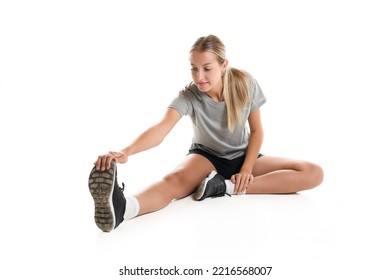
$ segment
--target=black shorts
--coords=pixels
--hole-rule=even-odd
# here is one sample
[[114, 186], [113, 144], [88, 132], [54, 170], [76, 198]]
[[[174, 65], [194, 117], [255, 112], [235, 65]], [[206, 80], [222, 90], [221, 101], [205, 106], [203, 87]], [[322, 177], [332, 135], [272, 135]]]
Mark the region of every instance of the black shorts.
[[[243, 164], [245, 159], [245, 155], [238, 157], [234, 159], [230, 160], [213, 155], [200, 149], [192, 149], [191, 151], [190, 149], [188, 154], [198, 154], [203, 156], [209, 160], [214, 166], [218, 174], [222, 175], [225, 179], [230, 179], [232, 175], [237, 174], [240, 170]], [[259, 153], [258, 158], [259, 158], [264, 155], [260, 154]]]

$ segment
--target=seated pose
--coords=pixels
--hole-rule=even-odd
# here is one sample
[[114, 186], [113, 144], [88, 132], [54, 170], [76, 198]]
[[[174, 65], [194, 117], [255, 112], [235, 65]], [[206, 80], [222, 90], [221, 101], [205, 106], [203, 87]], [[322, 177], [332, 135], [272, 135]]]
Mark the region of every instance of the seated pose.
[[[126, 220], [161, 209], [174, 200], [182, 198], [194, 193], [194, 199], [200, 201], [210, 197], [229, 195], [256, 194], [288, 194], [310, 189], [319, 185], [323, 179], [323, 170], [317, 165], [306, 161], [275, 157], [259, 154], [263, 138], [263, 132], [259, 109], [266, 101], [262, 91], [256, 80], [250, 73], [230, 67], [225, 56], [225, 46], [217, 36], [209, 35], [198, 39], [191, 48], [189, 55], [193, 82], [186, 86], [169, 105], [165, 114], [159, 122], [146, 130], [128, 146], [122, 150], [109, 152], [98, 157], [89, 177], [89, 189], [95, 202], [95, 222], [102, 231], [109, 232]], [[125, 196], [117, 181], [116, 163], [126, 163], [130, 156], [159, 145], [184, 114], [191, 117], [193, 126], [193, 137], [189, 152], [179, 166], [160, 180], [136, 196]]]

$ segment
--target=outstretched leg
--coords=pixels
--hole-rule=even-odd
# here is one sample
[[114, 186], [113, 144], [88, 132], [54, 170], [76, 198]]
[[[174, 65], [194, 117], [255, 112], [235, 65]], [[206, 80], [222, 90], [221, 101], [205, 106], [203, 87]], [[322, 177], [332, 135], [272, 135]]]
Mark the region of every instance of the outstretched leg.
[[136, 196], [140, 205], [139, 215], [149, 213], [161, 209], [169, 204], [173, 200], [182, 198], [187, 196], [194, 192], [194, 191], [201, 182], [214, 168], [214, 167], [209, 160], [202, 156], [197, 154], [190, 154], [185, 159], [174, 171], [167, 175], [161, 180], [157, 182], [141, 193]]
[[154, 184], [136, 197], [132, 196], [125, 197], [117, 181], [116, 167], [116, 163], [112, 161], [109, 169], [101, 171], [93, 167], [89, 179], [89, 188], [95, 203], [95, 221], [98, 227], [103, 231], [108, 232], [119, 226], [125, 219], [129, 219], [133, 217], [158, 210], [168, 205], [172, 200], [182, 198], [191, 194], [201, 182], [214, 168], [210, 161], [201, 155], [191, 154], [171, 173], [166, 176], [160, 181]]
[[278, 194], [293, 193], [313, 188], [321, 184], [323, 177], [323, 170], [317, 165], [306, 161], [268, 156], [262, 156], [257, 160], [253, 170], [254, 179], [245, 192], [248, 194]]

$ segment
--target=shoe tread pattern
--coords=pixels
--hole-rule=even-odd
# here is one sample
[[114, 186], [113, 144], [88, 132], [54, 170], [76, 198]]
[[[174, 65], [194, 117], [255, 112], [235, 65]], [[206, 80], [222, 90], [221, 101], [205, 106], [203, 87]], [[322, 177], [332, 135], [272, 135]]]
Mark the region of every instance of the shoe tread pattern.
[[98, 171], [94, 166], [91, 172], [89, 178], [89, 189], [92, 196], [94, 200], [95, 206], [95, 223], [103, 232], [108, 232], [114, 229], [115, 223], [115, 218], [110, 200], [112, 199], [112, 194], [114, 185], [115, 171], [115, 166], [116, 165], [112, 164], [111, 168], [107, 170], [103, 171]]

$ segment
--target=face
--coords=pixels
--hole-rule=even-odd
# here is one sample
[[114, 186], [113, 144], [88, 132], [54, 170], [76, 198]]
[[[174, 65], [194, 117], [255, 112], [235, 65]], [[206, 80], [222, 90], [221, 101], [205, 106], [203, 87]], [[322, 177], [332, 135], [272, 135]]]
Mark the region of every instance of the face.
[[191, 66], [192, 78], [195, 83], [201, 92], [221, 94], [222, 90], [222, 74], [226, 68], [227, 64], [227, 60], [222, 64], [219, 63], [216, 55], [208, 51], [204, 52], [194, 51], [190, 53], [190, 60]]

